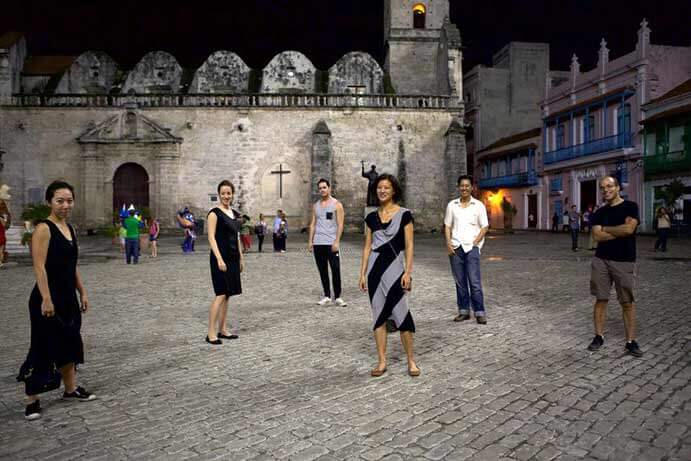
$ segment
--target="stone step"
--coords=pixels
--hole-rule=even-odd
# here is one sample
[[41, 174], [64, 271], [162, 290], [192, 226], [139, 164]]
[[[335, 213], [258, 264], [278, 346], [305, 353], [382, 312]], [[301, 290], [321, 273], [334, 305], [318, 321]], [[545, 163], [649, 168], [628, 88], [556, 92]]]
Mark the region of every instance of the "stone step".
[[29, 255], [29, 247], [21, 244], [21, 238], [24, 232], [24, 226], [12, 226], [6, 230], [6, 251], [11, 255]]

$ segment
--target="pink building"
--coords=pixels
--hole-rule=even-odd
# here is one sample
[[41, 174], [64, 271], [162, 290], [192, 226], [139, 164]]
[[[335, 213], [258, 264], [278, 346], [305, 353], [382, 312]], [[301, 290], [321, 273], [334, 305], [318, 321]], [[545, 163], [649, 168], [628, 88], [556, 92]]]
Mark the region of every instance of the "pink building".
[[[574, 204], [580, 212], [601, 202], [597, 180], [607, 175], [615, 175], [623, 185], [623, 195], [637, 202], [644, 211], [643, 138], [639, 123], [644, 117], [641, 106], [685, 81], [691, 73], [691, 47], [652, 45], [647, 21], [643, 20], [640, 26], [635, 50], [610, 61], [606, 40], [601, 40], [597, 68], [582, 73], [577, 56], [572, 57], [569, 80], [553, 88], [549, 84], [553, 79], [548, 75], [544, 101], [542, 102], [543, 120], [542, 138], [543, 164], [542, 188], [544, 192], [539, 228], [550, 228], [550, 217], [556, 212], [560, 215]], [[646, 218], [642, 213], [643, 226]]]

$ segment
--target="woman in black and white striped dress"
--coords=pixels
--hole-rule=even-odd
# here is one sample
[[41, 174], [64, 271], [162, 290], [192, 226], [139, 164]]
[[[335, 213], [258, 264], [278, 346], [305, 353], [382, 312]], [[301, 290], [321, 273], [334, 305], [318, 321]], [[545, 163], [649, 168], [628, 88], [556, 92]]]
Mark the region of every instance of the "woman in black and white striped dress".
[[386, 371], [386, 344], [387, 340], [386, 321], [392, 319], [400, 333], [402, 342], [407, 356], [409, 376], [419, 376], [420, 371], [414, 361], [413, 346], [413, 336], [415, 326], [406, 302], [406, 292], [410, 290], [413, 259], [413, 219], [411, 211], [401, 207], [397, 203], [401, 197], [402, 191], [396, 178], [388, 174], [381, 174], [375, 182], [379, 208], [366, 216], [365, 238], [359, 283], [361, 291], [368, 291], [373, 314], [373, 327], [378, 356], [378, 365], [370, 372], [373, 377], [382, 376]]

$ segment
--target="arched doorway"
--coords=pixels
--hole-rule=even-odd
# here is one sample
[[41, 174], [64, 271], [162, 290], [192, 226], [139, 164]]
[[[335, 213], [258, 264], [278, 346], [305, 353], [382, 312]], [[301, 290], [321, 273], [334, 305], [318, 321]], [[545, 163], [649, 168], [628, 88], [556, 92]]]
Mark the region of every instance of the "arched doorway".
[[113, 177], [113, 210], [120, 210], [124, 203], [128, 208], [131, 203], [139, 210], [145, 207], [149, 207], [149, 177], [146, 171], [141, 165], [129, 162], [122, 165], [117, 169]]

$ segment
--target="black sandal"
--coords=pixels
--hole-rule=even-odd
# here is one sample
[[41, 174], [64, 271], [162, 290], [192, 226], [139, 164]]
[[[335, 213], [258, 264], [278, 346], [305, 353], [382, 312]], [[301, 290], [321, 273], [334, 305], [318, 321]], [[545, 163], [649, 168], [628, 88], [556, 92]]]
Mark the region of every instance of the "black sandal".
[[221, 345], [222, 343], [222, 341], [221, 340], [217, 338], [216, 340], [210, 340], [208, 336], [205, 339], [206, 342], [213, 345]]
[[239, 337], [239, 336], [234, 334], [226, 335], [221, 332], [219, 332], [217, 336], [220, 338], [227, 339], [238, 339]]

